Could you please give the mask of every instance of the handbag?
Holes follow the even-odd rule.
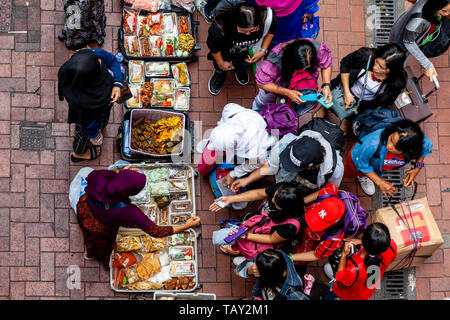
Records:
[[[362,100],[367,84],[368,77],[369,73],[369,69],[372,57],[370,54],[365,72],[365,78],[360,97],[358,100],[358,102],[354,101],[350,108],[346,109],[346,104],[344,98],[344,92],[342,84],[339,85],[332,90],[333,100],[333,104],[330,109],[336,114],[341,121],[350,117],[356,114],[359,106]]]
[[[133,97],[132,93],[127,83],[125,82],[123,85],[122,89],[121,87],[121,95],[118,101],[116,102],[119,104],[126,103],[124,102]]]

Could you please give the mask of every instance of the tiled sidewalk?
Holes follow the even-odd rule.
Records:
[[[13,12],[12,30],[29,32],[12,34],[0,33],[0,279],[0,299],[135,299],[135,294],[119,294],[110,289],[108,271],[97,263],[84,260],[82,235],[75,216],[68,203],[68,190],[71,179],[82,166],[73,165],[69,159],[72,146],[73,129],[67,123],[67,104],[58,100],[56,88],[58,68],[69,58],[69,52],[57,38],[64,22],[62,0],[0,0],[1,7]],[[418,299],[440,299],[450,295],[450,164],[448,157],[450,150],[450,85],[449,58],[448,54],[434,60],[442,87],[438,94],[429,98],[435,114],[424,124],[425,131],[435,144],[433,154],[426,159],[426,169],[418,177],[419,186],[418,197],[426,194],[446,242],[424,265],[416,269]],[[206,179],[199,176],[196,182],[198,216],[202,218],[202,236],[199,248],[199,276],[203,292],[215,293],[218,299],[236,299],[249,296],[254,282],[244,280],[232,274],[232,263],[229,257],[217,252],[211,241],[212,234],[221,219],[235,216],[239,213],[227,211],[214,215],[207,210],[214,197]],[[200,21],[198,37],[201,50],[197,52],[200,61],[189,65],[192,81],[192,94],[190,120],[202,122],[202,132],[212,128],[220,118],[220,113],[226,102],[235,102],[249,108],[256,92],[253,78],[248,86],[242,87],[236,83],[232,74],[228,74],[225,87],[219,96],[212,98],[207,89],[207,83],[212,71],[212,64],[206,58],[208,50],[205,42],[209,25],[195,12],[196,20]],[[335,75],[342,57],[365,44],[363,0],[323,0],[320,4],[321,28],[320,39],[326,42],[333,53]],[[104,168],[120,158],[114,138],[122,120],[122,107],[117,105],[112,113],[100,159],[82,164],[96,168]],[[47,126],[46,151],[20,151],[19,134],[20,124],[35,123]],[[122,18],[120,0],[105,0],[107,16],[107,36],[103,49],[117,53],[117,33]],[[72,265],[80,266],[82,283],[80,289],[71,290],[67,289],[68,268]],[[359,195],[364,206],[370,210],[371,201],[353,181],[344,181],[341,187]],[[320,269],[312,267],[314,273]],[[425,89],[431,86],[424,83]],[[416,75],[419,69],[415,66]]]

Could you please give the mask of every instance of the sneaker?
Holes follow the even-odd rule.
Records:
[[[219,94],[220,93],[225,80],[225,72],[219,73],[215,70],[214,69],[213,74],[209,80],[208,85],[208,89],[211,94],[215,96]]]
[[[236,80],[240,85],[244,86],[248,84],[249,80],[249,76],[248,71],[247,69],[243,70],[235,69],[235,76]]]
[[[247,260],[247,259],[242,256],[238,256],[234,258],[233,259],[233,263],[235,266],[239,266],[242,263]]]
[[[362,189],[367,195],[371,196],[375,194],[375,185],[373,181],[369,178],[366,176],[359,176],[361,177],[357,177],[359,183]]]
[[[326,276],[330,279],[334,279],[334,273],[333,271],[330,263],[326,263],[323,267],[323,270]]]
[[[236,256],[240,254],[239,250],[236,250],[232,248],[232,245],[228,244],[227,245],[223,245],[219,247],[221,251],[225,254],[232,255],[236,255]]]
[[[206,13],[205,8],[207,1],[203,0],[195,0],[194,2],[195,6],[200,13],[208,24],[211,24],[214,18],[211,13]]]

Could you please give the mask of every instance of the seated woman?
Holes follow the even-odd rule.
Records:
[[[329,183],[339,188],[344,172],[344,167],[341,155],[338,150],[334,150],[329,142],[318,132],[310,130],[305,130],[298,136],[291,134],[285,135],[271,150],[268,159],[263,166],[257,169],[248,176],[234,181],[231,186],[231,190],[236,192],[241,188],[245,187],[267,175],[275,175],[276,182],[294,182],[296,186],[305,196],[305,203],[309,203],[316,199],[320,188]],[[334,160],[334,151],[336,162]]]
[[[106,269],[109,265],[109,260],[116,238],[119,227],[138,228],[154,237],[165,237],[195,227],[200,221],[200,217],[191,217],[184,225],[174,226],[158,226],[143,213],[136,205],[132,204],[129,197],[138,194],[146,185],[146,175],[132,170],[125,169],[117,173],[110,170],[94,170],[86,177],[87,183],[85,193],[79,200],[77,206],[77,219],[82,230],[85,246],[85,259],[90,260],[95,259],[103,263]]]
[[[236,255],[242,254],[245,259],[250,259],[255,258],[258,253],[268,248],[281,248],[288,251],[290,242],[294,241],[298,232],[300,231],[300,222],[304,214],[304,205],[303,196],[295,186],[289,183],[280,183],[261,189],[252,190],[236,195],[222,197],[216,200],[210,207],[210,211],[217,212],[223,208],[216,203],[221,200],[226,205],[236,202],[246,202],[264,200],[258,214],[249,218],[244,224],[250,228],[245,235],[238,239],[234,245],[224,245],[220,247],[221,251],[227,254]],[[250,227],[263,219],[268,220],[266,226],[260,226]]]
[[[367,227],[362,236],[362,240],[352,238],[345,241],[337,270],[335,276],[335,281],[332,287],[332,290],[336,296],[344,300],[367,300],[372,296],[381,280],[385,271],[391,262],[394,261],[397,255],[397,247],[395,243],[391,238],[388,228],[383,223],[373,223]],[[368,272],[369,268],[377,268],[376,277],[374,281],[370,281]],[[357,252],[352,253],[351,248]]]
[[[368,195],[374,195],[376,184],[383,194],[393,196],[398,189],[392,183],[382,178],[383,172],[392,169],[403,166],[411,160],[416,160],[415,168],[407,171],[407,178],[404,183],[405,187],[412,185],[416,177],[424,165],[424,157],[431,153],[433,145],[431,141],[425,136],[419,126],[415,123],[409,120],[401,120],[385,128],[374,131],[361,138],[351,149],[348,155],[347,160],[344,166],[344,178],[357,178],[364,192]]]
[[[332,59],[331,52],[325,44],[311,39],[296,39],[283,43],[279,44],[273,48],[267,57],[260,65],[257,69],[255,77],[259,91],[253,103],[252,109],[259,112],[264,105],[268,103],[274,103],[277,96],[282,96],[297,104],[301,104],[305,102],[301,100],[302,94],[297,90],[288,88],[291,82],[292,77],[296,71],[305,70],[310,73],[313,79],[317,82],[319,74],[319,68],[322,79],[322,92],[325,97],[325,103],[329,103],[332,101],[331,86],[330,82],[332,73]]]
[[[61,66],[58,72],[58,92],[60,101],[67,100],[68,104],[68,123],[76,123],[71,162],[77,162],[96,159],[100,154],[103,137],[102,132],[108,124],[111,109],[113,105],[120,97],[124,81],[123,76],[120,70],[120,64],[111,53],[101,49],[83,49],[72,55],[70,59]]]
[[[331,81],[332,89],[340,85],[342,86],[345,104],[345,108],[350,108],[354,102],[362,99],[357,111],[361,113],[368,109],[373,109],[381,107],[388,107],[392,106],[399,95],[406,85],[407,75],[403,68],[406,57],[405,52],[398,46],[394,44],[388,44],[378,48],[371,48],[363,47],[349,54],[342,59],[340,65],[340,74]],[[361,98],[369,56],[371,59],[371,63],[369,69],[369,75],[363,96]],[[346,133],[353,117],[344,120],[341,127]]]
[[[208,54],[208,59],[213,61],[214,67],[214,72],[208,83],[208,89],[212,95],[218,95],[224,83],[226,72],[231,70],[235,71],[236,81],[241,85],[246,85],[249,81],[248,69],[250,64],[259,62],[267,53],[275,31],[277,23],[276,17],[272,9],[251,3],[247,3],[243,2],[236,5],[216,16],[208,32],[207,44],[210,51]],[[250,56],[249,49],[253,50],[253,56]]]
[[[254,111],[243,107],[234,103],[230,103],[224,106],[222,113],[222,117],[217,126],[212,131],[209,138],[201,141],[197,147],[198,151],[202,153],[201,161],[198,166],[199,173],[206,176],[210,174],[213,170],[218,168],[222,170],[216,177],[220,179],[223,178],[223,187],[229,187],[235,179],[240,178],[252,172],[263,165],[266,161],[270,148],[275,145],[277,138],[268,134],[266,127],[266,123],[261,115]]]
[[[257,300],[310,300],[302,291],[303,284],[301,279],[295,269],[293,262],[287,254],[280,250],[267,249],[257,255],[253,264],[246,269],[246,276],[255,276],[257,279],[253,288],[253,295],[252,299]]]
[[[433,78],[439,76],[433,64],[429,59],[435,57],[445,54],[449,47],[450,41],[450,0],[419,0],[407,11],[398,19],[392,27],[389,42],[397,44],[415,58],[425,70],[424,72],[431,82]]]

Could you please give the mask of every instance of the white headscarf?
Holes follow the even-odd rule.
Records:
[[[209,140],[210,144],[207,148],[219,151],[228,151],[242,158],[253,159],[263,156],[266,152],[268,147],[267,142],[272,140],[266,129],[266,123],[262,116],[257,112],[253,110],[245,108],[235,103],[230,103],[224,106],[221,119],[218,123],[218,126],[212,130]]]

